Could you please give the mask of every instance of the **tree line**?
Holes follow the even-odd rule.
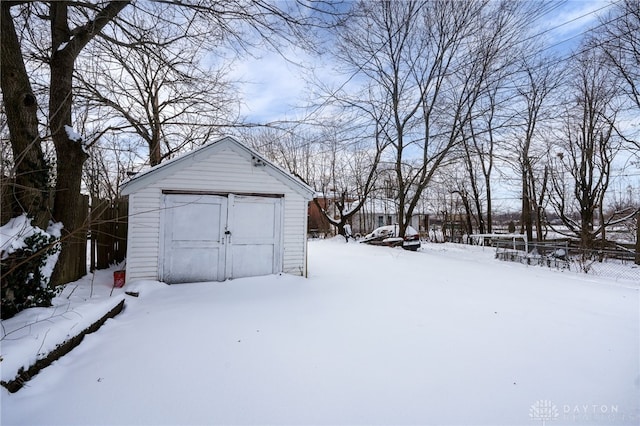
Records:
[[[622,191],[614,187],[621,175],[638,176],[639,146],[638,142],[640,39],[640,4],[636,1],[617,1],[582,38],[575,49],[561,55],[546,46],[535,25],[557,11],[558,4],[537,2],[466,1],[464,9],[457,2],[438,1],[430,2],[358,2],[337,30],[330,51],[336,67],[349,83],[332,86],[316,80],[315,113],[322,118],[307,127],[293,126],[281,132],[260,131],[253,144],[314,186],[333,206],[325,210],[326,202],[317,205],[340,233],[367,197],[390,198],[396,206],[401,235],[415,213],[452,213],[452,203],[465,219],[467,232],[490,233],[494,230],[493,214],[502,207],[494,191],[508,187],[519,196],[520,232],[526,234],[529,241],[544,240],[548,231],[578,240],[585,250],[607,244],[608,230],[627,226],[637,241],[640,195],[631,178]],[[313,156],[315,162],[303,161],[304,156]]]

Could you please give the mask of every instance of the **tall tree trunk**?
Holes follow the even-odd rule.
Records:
[[[150,160],[150,166],[156,166],[162,161],[161,144],[161,120],[159,106],[159,97],[157,85],[154,84],[152,96],[152,109],[151,114],[153,118],[150,124],[150,138],[148,142],[150,154],[149,156]]]
[[[526,232],[527,240],[532,241],[533,240],[532,223],[532,217],[530,195],[529,187],[528,176],[527,172],[523,170],[523,174],[522,178],[523,182],[522,193],[522,216],[521,233]]]
[[[473,213],[469,199],[469,197],[466,190],[458,190],[453,192],[459,195],[463,205],[465,213],[464,223],[465,227],[465,234],[473,234],[473,225],[472,221],[473,217]]]
[[[150,166],[154,166],[158,165],[162,161],[161,146],[159,138],[153,137],[149,142],[149,152]]]
[[[583,206],[581,210],[581,229],[580,238],[581,248],[586,249],[593,249],[595,240],[593,233],[593,222],[594,216],[593,211],[587,206]]]
[[[536,225],[536,231],[537,241],[542,242],[544,239],[543,227],[544,211],[543,205],[545,197],[547,187],[548,183],[549,171],[548,166],[545,166],[544,170],[543,181],[540,190],[540,194],[538,198],[534,198],[535,215]]]
[[[50,68],[49,124],[56,153],[56,182],[53,212],[54,220],[61,222],[64,226],[62,236],[62,249],[50,283],[57,285],[75,280],[86,274],[86,262],[84,258],[79,259],[79,245],[86,246],[86,228],[83,221],[86,216],[82,210],[84,205],[80,195],[83,166],[88,156],[84,150],[83,141],[72,133],[72,121],[71,110],[73,99],[72,83],[75,59],[88,42],[130,2],[128,1],[112,1],[98,12],[94,20],[79,28],[72,35],[68,25],[68,1],[51,2],[50,10],[52,49]]]
[[[55,196],[53,212],[54,219],[63,223],[62,242],[62,250],[51,282],[56,285],[76,280],[86,274],[86,261],[79,264],[74,257],[78,251],[76,245],[86,243],[86,230],[80,220],[85,217],[79,210],[83,166],[88,156],[84,150],[83,142],[70,132],[72,121],[71,113],[72,103],[72,79],[76,52],[58,47],[69,41],[69,31],[67,27],[67,5],[63,2],[54,2],[51,7],[53,46],[59,48],[52,54],[51,62],[49,110],[50,112],[49,125],[57,155]]]
[[[485,233],[485,224],[483,216],[482,208],[479,197],[479,194],[474,194],[474,202],[477,213],[477,217],[478,231],[481,235]]]
[[[604,212],[603,204],[603,200],[601,199],[598,205],[599,221],[599,226],[601,231],[601,235],[602,249],[606,249],[606,230],[607,230],[605,217]]]
[[[406,229],[410,220],[410,214],[407,219],[405,212],[406,206],[406,199],[405,195],[408,191],[402,168],[403,140],[402,127],[396,124],[397,133],[398,137],[395,164],[395,170],[398,193],[398,205],[397,209],[398,229],[398,237],[404,237]]]
[[[46,230],[50,215],[48,210],[49,204],[49,182],[50,170],[42,152],[37,115],[38,105],[29,80],[10,10],[10,3],[2,2],[0,6],[2,38],[0,60],[1,85],[15,166],[15,183],[12,188],[12,196],[16,200],[14,216],[26,211],[33,220],[34,225]]]
[[[487,203],[486,208],[487,230],[488,234],[493,232],[492,221],[492,199],[490,182],[490,178],[486,174],[485,179],[486,191]]]

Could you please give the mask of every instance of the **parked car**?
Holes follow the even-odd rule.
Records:
[[[395,247],[401,246],[403,249],[415,251],[420,247],[420,241],[419,232],[409,225],[405,231],[405,238],[398,237],[399,231],[399,225],[389,225],[377,228],[363,238],[360,242],[375,245],[381,245]]]

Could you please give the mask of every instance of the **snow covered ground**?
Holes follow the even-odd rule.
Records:
[[[167,286],[153,281],[125,285],[125,290],[139,290],[140,298],[127,297],[125,311],[89,337],[76,349],[41,372],[15,395],[1,389],[1,425],[276,424],[448,424],[523,425],[640,424],[640,284],[496,261],[493,249],[465,246],[427,244],[418,252],[345,243],[341,239],[309,242],[309,280],[285,275],[232,280],[227,282]],[[108,297],[113,279],[107,272],[93,280],[94,298]],[[67,300],[86,298],[90,281],[85,278]],[[2,357],[8,356],[2,340]],[[123,297],[120,289],[111,297]]]

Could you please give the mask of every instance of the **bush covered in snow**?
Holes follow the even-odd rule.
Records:
[[[51,301],[60,290],[49,286],[49,281],[59,253],[60,247],[57,243],[60,236],[61,225],[51,225],[46,232],[32,225],[26,214],[12,219],[0,229],[1,267],[2,272],[1,287],[1,318],[6,319],[27,308],[39,306],[51,306]]]

